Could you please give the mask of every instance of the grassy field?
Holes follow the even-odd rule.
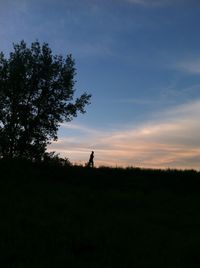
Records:
[[[33,267],[84,267],[88,268],[135,267],[168,267],[173,268],[200,267],[200,173],[193,171],[157,170],[125,169],[110,169],[106,168],[92,169],[77,167],[57,167],[46,165],[15,162],[6,162],[0,161],[1,176],[0,183],[0,267],[26,268]]]

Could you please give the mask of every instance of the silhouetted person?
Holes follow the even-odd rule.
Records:
[[[94,151],[92,151],[90,155],[89,162],[88,163],[88,167],[94,167]]]

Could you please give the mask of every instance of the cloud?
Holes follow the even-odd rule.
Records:
[[[190,59],[182,61],[177,64],[176,63],[176,68],[185,72],[193,74],[200,74],[200,59],[199,57],[195,59]]]
[[[141,5],[145,6],[154,5],[160,5],[166,2],[167,1],[153,0],[127,0],[129,3]]]
[[[93,133],[93,135],[98,133],[98,131],[91,128],[89,128],[85,126],[71,123],[63,123],[62,122],[61,127],[66,129],[77,130],[81,132],[88,133],[92,135]]]
[[[167,0],[125,0],[132,4],[141,5],[141,6],[150,7],[160,7],[173,4],[181,1],[177,0],[173,0],[175,1]],[[183,0],[182,2],[184,2]]]
[[[153,122],[148,122],[135,127],[125,128],[121,127],[118,131],[108,130],[96,130],[83,126],[79,126],[71,124],[69,128],[79,131],[80,137],[75,139],[62,137],[58,142],[52,144],[50,148],[68,157],[74,162],[85,163],[88,159],[89,154],[91,150],[95,150],[95,161],[96,165],[125,166],[134,166],[160,168],[199,168],[200,152],[200,124],[199,120],[200,110],[200,100],[176,107],[168,112],[163,112],[158,120]],[[82,135],[84,133],[87,135]]]

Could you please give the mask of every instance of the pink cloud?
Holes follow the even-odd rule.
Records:
[[[75,129],[80,133],[80,139],[71,137],[61,138],[50,146],[49,149],[54,150],[61,153],[61,155],[66,156],[73,162],[77,162],[83,164],[87,162],[91,150],[95,150],[95,163],[98,167],[100,165],[117,166],[135,166],[157,168],[199,168],[200,158],[200,124],[199,120],[200,110],[200,101],[198,101],[182,105],[161,114],[162,119],[152,122],[144,123],[136,127],[126,129],[122,126],[118,131],[106,130],[98,131],[94,129],[71,124],[67,127]],[[86,135],[81,135],[82,131]]]

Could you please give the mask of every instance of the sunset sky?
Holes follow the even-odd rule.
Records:
[[[41,42],[48,42],[54,53],[65,55],[71,53],[75,59],[77,71],[76,82],[77,96],[85,91],[92,94],[91,105],[87,107],[87,113],[79,116],[71,122],[62,125],[59,131],[59,139],[48,148],[69,158],[73,163],[87,163],[91,150],[95,151],[95,165],[122,166],[133,166],[157,168],[194,168],[199,170],[200,162],[200,0],[188,0],[0,0],[0,50],[7,55],[12,49],[12,44],[24,40],[29,44],[37,39]]]

